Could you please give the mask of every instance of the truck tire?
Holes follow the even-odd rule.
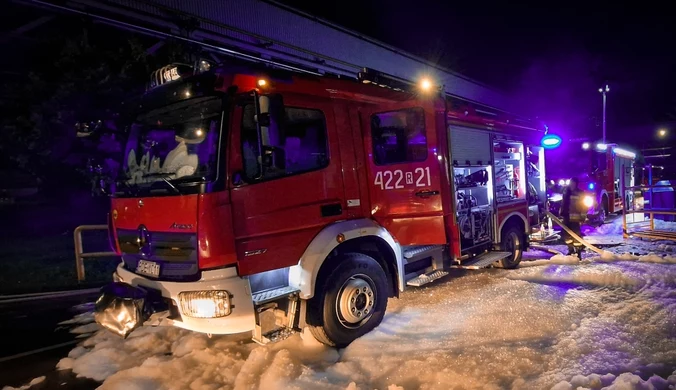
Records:
[[[606,202],[604,201],[603,200],[599,206],[598,221],[598,226],[602,225],[605,223],[607,216]]]
[[[510,269],[517,268],[522,258],[524,245],[524,235],[522,229],[517,225],[511,224],[513,225],[508,226],[502,231],[501,242],[501,250],[512,254],[499,262],[503,268]]]
[[[348,253],[341,256],[336,267],[319,281],[313,298],[308,301],[306,321],[313,336],[319,341],[327,345],[342,348],[372,330],[381,323],[386,310],[388,295],[386,274],[378,262],[371,257],[360,253]]]

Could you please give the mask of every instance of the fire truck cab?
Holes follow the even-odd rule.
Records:
[[[97,302],[96,321],[124,337],[141,324],[171,325],[213,335],[252,331],[254,340],[261,343],[277,340],[307,326],[316,338],[327,345],[344,346],[376,327],[382,320],[389,299],[409,287],[420,286],[447,275],[450,268],[517,267],[528,244],[530,206],[545,198],[544,151],[539,145],[543,132],[517,117],[445,94],[429,79],[416,84],[366,69],[353,80],[246,66],[214,66],[203,60],[193,66],[172,65],[155,72],[147,92],[129,104],[128,141],[112,201],[109,221],[111,241],[122,260],[110,284]]]
[[[572,176],[570,172],[577,172],[577,177],[580,182],[580,188],[588,194],[584,205],[588,207],[587,218],[590,223],[602,224],[609,213],[616,213],[621,212],[625,204],[633,203],[633,194],[630,190],[623,194],[621,188],[623,179],[626,187],[634,186],[634,164],[636,156],[634,152],[621,148],[616,144],[593,143],[586,141],[572,142],[558,150],[552,150],[547,156],[550,161],[548,172],[549,176],[550,200],[551,211],[556,214],[560,205],[561,194]]]

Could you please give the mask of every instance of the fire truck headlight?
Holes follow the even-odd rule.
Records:
[[[231,308],[230,295],[228,291],[220,290],[222,291],[201,291],[181,292],[178,296],[180,306],[182,314],[190,317],[199,318],[214,318],[225,317],[231,313]]]
[[[585,207],[590,208],[594,205],[594,198],[591,196],[588,195],[583,197],[583,203]]]

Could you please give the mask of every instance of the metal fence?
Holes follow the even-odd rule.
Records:
[[[658,240],[676,240],[676,232],[656,228],[656,216],[676,216],[676,208],[660,207],[655,207],[655,190],[665,189],[669,188],[673,191],[676,191],[676,185],[653,185],[652,164],[644,167],[648,172],[648,181],[649,185],[627,186],[624,179],[624,175],[621,175],[621,184],[622,192],[627,199],[626,194],[631,193],[633,196],[629,199],[634,199],[634,202],[625,202],[625,207],[623,207],[623,235],[625,238],[634,237]],[[623,165],[623,173],[626,167]],[[648,201],[646,201],[646,195],[648,195]]]
[[[76,267],[77,276],[78,282],[84,281],[85,277],[84,259],[107,257],[113,257],[118,255],[114,251],[105,252],[84,252],[83,246],[82,233],[83,231],[104,230],[108,230],[108,225],[80,225],[74,231],[74,240]]]

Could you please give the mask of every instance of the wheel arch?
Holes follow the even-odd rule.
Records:
[[[498,231],[498,237],[495,238],[500,242],[502,241],[502,236],[503,232],[506,228],[514,225],[519,226],[524,234],[528,234],[527,227],[529,226],[526,217],[521,213],[517,212],[513,212],[507,215],[507,216],[500,225]]]
[[[403,261],[401,248],[390,233],[386,229],[369,219],[354,220],[338,222],[324,228],[312,241],[302,256],[297,265],[290,267],[289,278],[290,285],[300,289],[300,297],[304,299],[312,299],[318,281],[336,265],[341,253],[358,252],[372,257],[383,267],[391,288],[390,295],[397,295],[403,287]],[[342,237],[340,243],[338,237]]]

